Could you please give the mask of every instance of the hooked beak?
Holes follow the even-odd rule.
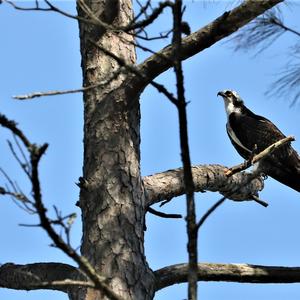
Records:
[[[217,97],[218,96],[226,97],[226,94],[224,92],[220,91],[217,93]]]

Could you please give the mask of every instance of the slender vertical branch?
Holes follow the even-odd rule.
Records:
[[[48,147],[46,143],[41,146],[31,143],[21,130],[19,129],[14,121],[10,120],[4,115],[0,114],[0,125],[8,129],[20,139],[29,153],[30,157],[29,163],[30,165],[30,171],[29,176],[32,186],[33,204],[35,211],[38,215],[40,220],[40,226],[45,230],[57,248],[61,249],[66,254],[76,262],[79,266],[80,270],[84,272],[87,276],[94,284],[95,288],[101,291],[111,299],[118,300],[124,299],[117,294],[108,286],[106,278],[98,274],[93,267],[85,257],[81,256],[62,239],[60,235],[58,235],[52,225],[50,220],[47,216],[47,210],[43,202],[42,194],[39,175],[39,164],[41,159]],[[1,189],[2,194],[9,194],[15,197],[20,198],[19,194],[6,192],[5,190]]]
[[[194,191],[194,185],[191,168],[191,163],[189,151],[188,136],[187,123],[186,104],[184,92],[184,79],[181,60],[180,61],[181,53],[181,42],[182,44],[181,36],[182,32],[181,28],[182,20],[182,0],[176,0],[173,7],[173,40],[174,50],[173,54],[174,60],[174,69],[176,76],[177,97],[178,101],[177,105],[179,117],[180,137],[181,155],[184,173],[184,183],[186,196],[187,210],[187,217],[186,219],[187,223],[188,245],[187,244],[189,260],[188,267],[189,265],[188,274],[188,300],[197,300],[197,234],[195,210]]]

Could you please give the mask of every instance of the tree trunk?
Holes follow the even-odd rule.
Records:
[[[154,276],[147,264],[144,254],[144,234],[145,200],[140,171],[140,109],[138,101],[132,101],[122,85],[125,76],[120,76],[104,87],[87,91],[84,95],[84,163],[79,205],[82,211],[83,235],[81,252],[97,270],[100,274],[108,279],[108,283],[115,292],[126,299],[152,299],[154,292]],[[135,63],[136,59],[134,46],[123,39],[132,40],[132,36],[122,33],[107,32],[104,28],[98,27],[80,22],[80,34],[83,77],[83,86],[89,86],[95,84],[106,78],[119,68],[118,64],[112,59],[101,52],[90,40],[104,47],[123,59],[129,64]],[[91,0],[85,2],[96,16],[115,25],[125,25],[132,17],[132,4],[130,0],[111,1],[99,0]],[[104,299],[99,291],[87,290],[82,299]],[[84,12],[78,7],[78,16],[85,17]]]

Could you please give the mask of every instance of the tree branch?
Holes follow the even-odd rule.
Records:
[[[238,201],[251,200],[251,195],[257,195],[263,188],[263,180],[260,178],[253,178],[253,174],[244,172],[236,174],[228,178],[224,171],[227,167],[219,165],[200,165],[192,167],[192,171],[195,188],[195,192],[200,192],[205,190],[215,192],[217,191],[224,195],[228,196],[229,199]],[[147,198],[147,205],[149,206],[164,200],[168,200],[181,195],[184,194],[183,171],[182,167],[177,169],[169,170],[164,172],[144,177],[143,180]],[[241,186],[241,189],[236,193],[236,186]]]
[[[292,136],[288,136],[274,143],[256,155],[255,155],[248,160],[245,161],[245,162],[238,165],[232,167],[228,169],[225,174],[229,177],[236,173],[237,173],[246,169],[263,159],[267,156],[272,154],[275,150],[290,142],[295,141],[295,138]]]
[[[17,126],[17,123],[11,120],[7,119],[6,115],[0,114],[0,125],[5,128],[9,129],[12,133],[19,137],[27,149],[30,149],[32,145],[31,144],[27,138],[23,133]]]
[[[107,78],[96,84],[76,89],[61,90],[57,90],[40,92],[35,92],[27,94],[21,95],[14,95],[13,98],[19,100],[26,100],[35,98],[39,97],[50,96],[62,95],[75,93],[84,92],[91,90],[91,89],[100,88],[108,84],[114,80],[124,71],[123,68],[119,68],[118,70],[112,73],[112,75]]]
[[[71,284],[67,285],[52,285],[51,282],[58,281],[62,281],[69,280],[73,281],[74,279],[88,282],[87,281],[81,272],[76,268],[70,265],[65,264],[61,263],[38,263],[23,265],[19,265],[11,263],[8,263],[0,266],[0,287],[18,290],[28,290],[45,289],[58,290],[64,292],[69,292]],[[47,281],[48,285],[42,284],[42,283]]]
[[[229,282],[252,283],[300,283],[300,267],[263,266],[259,265],[243,264],[225,264],[203,263],[198,263],[198,281],[224,281]],[[177,264],[160,269],[154,272],[156,277],[156,290],[158,290],[179,283],[187,282],[188,268],[188,264]]]
[[[250,23],[246,26],[241,31],[234,35],[228,42],[235,42],[234,51],[243,50],[247,51],[253,48],[259,49],[255,55],[260,53],[264,51],[276,41],[280,36],[286,32],[290,32],[300,38],[300,32],[289,27],[285,25],[282,17],[279,11],[274,10],[270,10]]]
[[[234,9],[225,13],[210,23],[182,40],[181,53],[180,59],[184,60],[194,55],[211,46],[220,40],[228,36],[242,27],[258,16],[284,0],[263,0],[259,1],[255,0],[247,0]],[[145,76],[146,80],[142,83],[140,78],[135,78],[141,90],[152,80],[160,74],[172,66],[172,62],[171,60],[174,50],[172,45],[169,45],[147,59],[142,63],[138,67]]]
[[[199,230],[199,229],[204,223],[213,212],[217,210],[216,209],[224,203],[227,198],[225,196],[220,199],[208,209],[204,215],[201,218],[197,224],[197,230]]]
[[[166,218],[182,218],[182,215],[178,214],[170,214],[164,213],[160,211],[158,211],[150,207],[148,207],[147,211],[150,213],[159,217]]]
[[[39,226],[43,228],[51,239],[56,247],[60,249],[77,263],[81,269],[93,283],[96,289],[103,291],[103,293],[111,299],[118,300],[124,299],[118,295],[108,286],[106,278],[98,274],[95,269],[85,257],[81,256],[68,244],[62,238],[55,230],[52,223],[46,214],[47,210],[43,202],[42,194],[39,175],[39,163],[49,144],[38,146],[29,142],[29,141],[14,121],[7,119],[4,115],[0,115],[0,125],[7,128],[20,138],[30,155],[30,179],[32,187],[32,196],[34,200],[34,207],[39,217],[40,222]],[[1,190],[2,194],[5,192],[2,188]]]
[[[196,228],[196,214],[194,194],[195,187],[194,186],[193,177],[191,167],[191,163],[188,138],[186,103],[184,87],[184,77],[182,67],[182,63],[180,59],[182,42],[182,30],[181,26],[182,22],[182,0],[175,0],[173,8],[173,37],[172,41],[173,47],[174,70],[176,79],[177,103],[179,126],[181,157],[183,168],[183,179],[186,198],[187,214],[186,219],[188,240],[187,245],[189,262],[188,279],[188,300],[197,300],[197,276],[198,248],[197,244],[198,240],[198,232]]]
[[[253,0],[246,0],[238,7],[224,14],[209,24],[182,40],[181,53],[180,59],[184,60],[196,54],[209,47],[218,41],[236,31],[267,10],[284,0],[263,0],[259,1]],[[165,93],[161,86],[154,82],[153,79],[173,65],[172,59],[174,48],[171,44],[149,58],[138,66],[129,78],[132,83],[132,79],[136,84],[127,84],[129,89],[135,88],[135,94],[139,94],[143,90],[146,85],[150,83],[156,87],[160,92],[164,93],[173,103],[174,99]],[[81,19],[77,16],[70,15],[53,6],[49,1],[44,1],[50,6],[46,8],[35,7],[28,10],[48,10],[62,13],[67,16],[85,22],[91,22],[95,25],[114,31],[123,30],[127,31],[132,29],[133,23],[123,28],[114,27],[102,21],[94,16],[95,19]],[[29,99],[36,97],[81,92],[87,89],[98,87],[92,86],[74,90],[62,91],[39,92],[27,95],[15,96],[18,99]],[[166,1],[158,7],[159,14],[166,6],[171,6],[170,2]],[[14,8],[25,10],[27,8],[17,7]],[[12,1],[5,1],[13,5]],[[81,1],[79,3],[85,3]],[[156,12],[153,14],[156,16]]]

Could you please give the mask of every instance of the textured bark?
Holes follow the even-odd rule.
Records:
[[[147,206],[159,201],[183,194],[182,170],[178,169],[145,177],[142,182],[140,171],[140,120],[139,95],[150,81],[173,65],[171,58],[173,51],[172,45],[161,50],[158,55],[154,55],[138,66],[138,70],[144,74],[143,79],[137,74],[122,75],[103,88],[90,89],[84,93],[84,157],[79,206],[82,210],[83,235],[81,252],[103,277],[108,278],[107,282],[116,293],[127,299],[152,299],[155,288],[159,289],[172,284],[187,281],[187,265],[179,265],[152,272],[148,266],[144,254],[144,217]],[[114,33],[103,28],[81,23],[80,31],[83,77],[83,85],[87,87],[98,83],[120,67],[118,63],[110,57],[104,54],[88,40],[91,40],[120,57],[129,65],[136,62],[134,46],[125,43],[120,37],[125,33]],[[181,55],[180,59],[186,59],[209,47],[246,24],[253,19],[282,0],[247,0],[237,7],[196,32],[183,39]],[[199,280],[247,282],[300,282],[299,268],[268,267],[244,265],[199,264]],[[36,281],[56,281],[68,279],[83,279],[73,266],[51,263],[21,265],[7,264],[0,266],[0,287],[29,290],[39,288]],[[247,182],[247,176],[237,174],[228,179],[224,175],[224,167],[215,165],[193,167],[193,177],[198,191],[204,190],[219,191],[225,194],[230,193],[238,184]],[[131,0],[85,0],[93,13],[107,23],[115,25],[126,25],[132,16]],[[69,287],[50,287],[43,287],[68,292],[72,299],[92,300],[105,299],[100,291],[80,289],[80,292]],[[242,192],[230,197],[238,200],[244,199],[262,188],[262,182],[254,179]],[[78,16],[86,17],[82,11],[78,8]],[[125,37],[130,40],[130,36]]]
[[[300,282],[300,267],[289,267],[267,266],[244,264],[228,264],[198,263],[198,281],[220,281],[246,283],[293,283]],[[187,281],[188,268],[188,264],[178,264],[154,271],[157,279],[156,284],[156,290],[175,284],[185,282]]]
[[[128,78],[121,76],[102,89],[88,90],[84,95],[84,156],[83,179],[84,184],[81,189],[80,200],[80,206],[82,210],[83,236],[81,252],[92,263],[102,276],[107,278],[110,285],[115,292],[126,298],[133,299],[152,299],[154,290],[154,277],[145,260],[143,247],[144,239],[143,227],[146,204],[139,167],[140,155],[139,151],[140,135],[140,116],[138,98],[141,91],[140,76],[131,74]],[[129,65],[135,63],[135,54],[133,46],[125,43],[119,38],[123,33],[118,34],[103,30],[98,30],[86,24],[80,24],[80,35],[84,86],[93,85],[105,78],[119,67],[115,60],[105,54],[88,42],[90,39],[124,60]],[[159,61],[160,67],[150,59],[148,63],[142,65],[140,70],[152,79],[173,64]],[[124,25],[131,17],[131,0],[121,0],[120,5],[120,14],[112,19],[114,25]],[[219,26],[204,32],[205,37],[211,37],[206,45],[214,43],[222,37],[224,28],[231,32],[232,20],[225,27]],[[96,16],[103,16],[103,9],[108,2],[101,0],[87,2]],[[102,299],[100,292],[89,290],[83,298],[88,299]],[[266,1],[256,13],[258,15],[279,1]],[[193,35],[187,44],[193,44],[195,39],[199,39],[198,43],[203,43],[203,36],[197,36]],[[200,48],[193,45],[194,51],[184,51],[185,58],[195,54]],[[239,23],[244,24],[256,15],[253,12],[250,18]],[[241,13],[238,17],[242,19],[246,16]],[[131,78],[136,76],[140,78],[136,81]],[[83,13],[78,9],[79,15],[84,17]],[[254,5],[254,1],[247,1]],[[234,28],[238,28],[239,22]]]
[[[228,195],[229,199],[240,201],[247,200],[251,200],[251,195],[257,195],[259,191],[263,189],[263,180],[260,178],[252,178],[252,173],[244,173],[246,172],[235,174],[228,178],[225,174],[226,167],[219,165],[200,165],[192,167],[193,178],[196,192],[208,190],[214,192],[218,191],[224,195]],[[144,177],[143,180],[147,196],[147,205],[151,205],[155,203],[175,197],[184,194],[183,172],[182,168],[178,168],[149,176]],[[241,187],[240,191],[236,191],[237,187]]]
[[[82,210],[83,234],[81,252],[97,270],[100,274],[108,279],[108,283],[115,292],[127,299],[152,299],[154,290],[154,276],[147,264],[144,254],[144,234],[143,227],[144,223],[145,201],[140,173],[140,114],[138,101],[134,101],[134,105],[129,106],[130,95],[126,94],[123,84],[123,77],[119,77],[103,89],[95,89],[84,93],[84,165],[83,172],[84,184],[81,189],[80,198],[80,206]],[[123,59],[129,64],[135,64],[135,48],[119,39],[124,33],[115,34],[111,32],[98,33],[86,24],[80,24],[80,35],[84,86],[93,85],[109,75],[118,68],[117,63],[88,42],[91,39]],[[120,13],[114,21],[115,25],[125,25],[132,17],[131,0],[121,0],[120,5]],[[106,2],[106,9],[109,2],[102,0],[96,1],[86,1],[97,16],[101,15]],[[103,299],[99,292],[88,290],[85,299]],[[79,8],[79,15],[83,14]]]

